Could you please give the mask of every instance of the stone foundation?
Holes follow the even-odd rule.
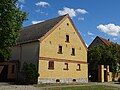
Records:
[[[55,82],[66,83],[75,82],[88,83],[88,79],[86,78],[78,78],[74,79],[70,78],[63,78],[59,79],[38,79],[38,84],[43,83],[57,83]]]

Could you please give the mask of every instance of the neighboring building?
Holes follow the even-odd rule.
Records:
[[[36,24],[26,27],[21,30],[20,29],[20,34],[19,38],[17,42],[17,45],[13,47],[12,53],[11,60],[18,60],[19,62],[20,68],[19,72],[21,72],[22,66],[24,62],[30,63],[34,63],[36,65],[37,69],[37,70],[40,75],[38,78],[38,83],[46,83],[65,82],[70,82],[74,81],[79,82],[88,82],[88,72],[87,53],[87,48],[79,33],[73,23],[69,16],[70,15],[65,15],[59,17],[48,20],[47,21]],[[20,73],[18,73],[18,76],[20,76]]]
[[[94,46],[99,44],[103,44],[108,46],[109,45],[116,44],[112,42],[111,43],[110,39],[107,40],[98,36],[92,41],[92,42],[89,46],[88,48],[90,48]]]
[[[92,68],[91,70],[91,65],[89,64],[88,69],[89,76],[88,74],[89,77],[90,75],[89,80],[92,81],[96,81],[94,82],[98,81],[103,82],[107,82],[112,81],[112,72],[109,71],[109,66],[107,65],[108,66],[101,65],[97,66],[99,67],[93,70]],[[89,45],[88,49],[89,49],[100,44],[106,45],[107,46],[112,45],[117,43],[115,43],[110,41],[110,39],[107,40],[98,36],[92,41],[93,42]],[[89,60],[88,62],[89,63]]]

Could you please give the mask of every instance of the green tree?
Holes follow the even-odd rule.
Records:
[[[21,28],[23,21],[26,20],[27,13],[26,12],[22,12],[17,6],[17,4],[16,4],[18,0],[0,0],[0,61],[4,61],[9,59],[11,54],[11,47],[16,44],[16,40],[17,40],[19,34],[18,33],[18,32]]]
[[[109,65],[110,67],[110,72],[111,70],[114,74],[120,69],[119,64],[120,66],[120,46],[116,44],[107,46],[105,45],[100,45],[102,44],[95,46],[89,49],[88,52],[88,58],[89,68],[90,70],[94,70],[97,69],[98,64],[99,65]]]
[[[33,84],[37,83],[37,79],[39,75],[34,64],[31,63],[29,64],[25,62],[23,65],[22,71],[23,70],[24,81],[21,83],[26,84]]]

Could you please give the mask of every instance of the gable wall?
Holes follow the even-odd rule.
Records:
[[[88,75],[87,70],[88,69],[87,64],[87,51],[80,39],[73,27],[68,18],[59,26],[49,35],[40,43],[40,52],[39,57],[40,55],[39,66],[39,71],[38,71],[40,75],[39,78],[39,80],[44,82],[44,79],[46,84],[46,80],[50,79],[54,81],[56,79],[61,79],[63,81],[65,80],[66,82],[66,77],[68,81],[74,79],[79,79],[79,80],[83,79],[83,83],[84,81],[86,82],[88,77],[86,76]],[[54,70],[49,70],[48,67],[48,62],[52,60],[53,62],[54,60]],[[63,50],[62,54],[58,54],[58,46],[61,45]],[[70,43],[65,42],[66,40],[66,34],[69,35],[70,39]],[[69,70],[64,70],[66,61],[68,64]],[[72,49],[73,48],[75,48],[75,56],[73,56],[71,55]],[[75,70],[78,68],[77,64],[80,64],[81,66],[81,70],[79,71]],[[67,23],[69,23],[69,26],[67,26]],[[74,62],[75,61],[77,62]]]
[[[79,37],[75,31],[72,25],[69,20],[70,19],[67,19],[58,27],[48,36],[42,41],[41,45],[40,49],[41,47],[40,53],[41,51],[40,56],[41,57],[47,57],[58,58],[62,58],[72,60],[77,60],[87,62],[87,58],[86,53],[87,53],[86,49],[83,44],[79,38]],[[58,47],[60,44],[63,48],[63,54],[59,54],[57,53],[58,51]],[[71,49],[74,48],[75,48],[76,54],[75,56],[71,56]],[[70,38],[70,43],[65,42],[66,38],[66,34],[68,34]],[[67,23],[69,23],[69,26],[67,26]]]

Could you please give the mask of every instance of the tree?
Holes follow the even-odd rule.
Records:
[[[102,44],[95,46],[89,49],[88,54],[88,58],[89,68],[90,70],[94,70],[97,69],[98,64],[99,65],[109,65],[110,67],[110,71],[111,71],[115,74],[118,70],[119,72],[120,66],[119,68],[120,62],[120,46],[116,44],[107,46],[105,45],[100,45]]]
[[[22,70],[23,70],[24,81],[21,83],[26,84],[33,84],[37,83],[37,79],[39,75],[34,64],[31,63],[29,64],[25,62],[24,62]]]
[[[20,29],[24,20],[26,20],[27,13],[25,12],[23,12],[17,7],[16,2],[17,4],[17,0],[0,0],[0,61],[4,61],[9,59],[11,54],[11,47],[16,44],[16,40],[17,40],[19,34],[18,33],[18,32]]]

